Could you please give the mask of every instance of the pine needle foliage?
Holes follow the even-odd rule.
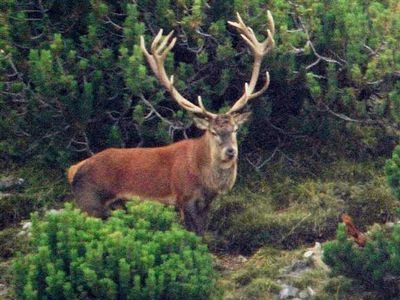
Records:
[[[394,298],[399,296],[400,290],[400,224],[396,223],[389,234],[379,226],[370,232],[369,239],[365,247],[358,247],[353,241],[348,239],[346,229],[344,224],[339,224],[337,231],[337,238],[335,241],[327,242],[324,248],[324,260],[332,269],[333,274],[338,275],[344,275],[361,283],[369,289],[377,291],[382,299]],[[396,146],[391,159],[387,160],[385,170],[388,183],[397,199],[400,200],[400,146]]]
[[[394,149],[393,155],[392,153],[392,158],[386,161],[385,170],[385,171],[387,178],[388,183],[391,188],[394,195],[400,200],[400,145]]]
[[[337,232],[337,238],[335,241],[327,242],[324,247],[324,260],[331,268],[333,275],[343,275],[353,279],[358,283],[360,283],[369,290],[374,291],[383,299],[393,298],[399,295],[400,290],[398,284],[400,277],[400,225],[395,225],[393,232],[389,236],[385,236],[383,230],[379,229],[370,235],[366,245],[362,248],[347,238],[347,232],[344,224],[339,224]]]
[[[216,289],[216,280],[212,267],[212,261],[206,246],[201,243],[199,238],[183,229],[176,221],[176,212],[157,203],[142,203],[134,202],[128,204],[127,211],[117,211],[106,221],[85,216],[68,204],[60,213],[49,213],[41,220],[37,214],[32,214],[31,245],[32,251],[26,256],[19,255],[13,266],[15,295],[19,299],[209,299]]]
[[[392,151],[391,142],[397,135],[392,122],[399,119],[399,78],[400,56],[396,50],[400,48],[400,10],[397,0],[377,1],[350,0],[346,1],[297,0],[217,1],[191,0],[119,1],[97,0],[88,1],[64,0],[45,1],[7,0],[0,3],[0,156],[22,159],[32,156],[59,167],[65,167],[70,163],[111,146],[127,147],[159,145],[183,138],[190,123],[187,113],[180,110],[149,70],[140,51],[139,41],[142,34],[148,44],[161,27],[166,33],[173,29],[178,40],[166,63],[167,73],[175,75],[177,88],[190,100],[201,94],[208,109],[216,111],[223,110],[242,94],[244,82],[248,82],[251,74],[252,58],[245,44],[227,23],[238,11],[259,37],[265,35],[268,8],[273,13],[276,27],[276,47],[262,65],[262,75],[268,70],[272,76],[269,90],[253,103],[253,122],[248,126],[245,152],[268,152],[279,146],[304,153],[312,157],[319,153],[334,158],[339,154],[358,158]],[[143,101],[143,97],[151,102],[152,108]],[[152,112],[153,107],[159,114]]]

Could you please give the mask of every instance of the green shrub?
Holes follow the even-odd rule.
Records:
[[[271,9],[276,25],[276,47],[262,66],[262,75],[269,69],[271,76],[271,87],[254,105],[253,123],[249,125],[244,152],[257,154],[284,145],[285,150],[290,150],[316,158],[363,157],[391,150],[395,127],[390,125],[399,119],[399,85],[397,73],[400,67],[400,57],[395,50],[399,48],[400,33],[398,0],[381,1],[373,0],[326,1],[314,0],[290,1],[280,0],[222,1],[129,1],[85,1],[67,0],[48,1],[8,0],[1,2],[0,37],[0,156],[24,159],[31,156],[60,167],[106,147],[117,146],[158,145],[183,135],[179,124],[188,124],[187,113],[176,112],[178,108],[156,81],[143,59],[139,46],[139,36],[143,34],[148,42],[161,27],[166,31],[175,30],[178,41],[166,63],[168,74],[176,74],[176,86],[191,100],[201,93],[207,107],[216,111],[229,105],[243,93],[243,82],[250,80],[252,60],[242,41],[226,23],[239,11],[246,23],[254,29],[257,35],[265,34],[266,9]],[[141,100],[143,96],[149,100],[162,117],[147,117],[151,109]],[[172,125],[164,123],[164,117],[171,121]],[[346,122],[350,119],[367,122]]]
[[[390,186],[395,196],[400,200],[400,145],[395,148],[391,159],[387,160],[385,167],[385,170],[389,186]]]
[[[352,278],[362,284],[368,289],[375,291],[383,298],[395,297],[399,295],[400,291],[400,287],[398,283],[400,276],[400,224],[396,224],[391,233],[385,233],[379,225],[375,230],[371,231],[366,245],[362,248],[357,246],[353,241],[348,239],[345,224],[339,224],[337,231],[337,239],[327,243],[324,248],[324,261],[330,266],[334,275],[343,275],[347,277]],[[385,170],[388,182],[395,196],[400,200],[400,145],[394,151],[392,158],[386,162]],[[374,199],[377,195],[372,192],[367,188],[359,191],[359,194],[366,198]],[[360,203],[355,203],[356,206],[362,209]],[[395,207],[388,209],[393,211]]]
[[[364,285],[367,289],[375,291],[385,299],[398,296],[400,292],[398,284],[398,279],[400,275],[400,225],[395,225],[393,232],[390,236],[385,237],[382,230],[378,230],[371,234],[364,248],[360,247],[351,240],[348,239],[346,229],[344,224],[339,224],[337,232],[337,239],[326,243],[324,247],[324,254],[323,259],[331,268],[333,275],[342,275],[351,278]]]
[[[200,239],[182,228],[176,221],[175,212],[156,203],[143,203],[133,202],[128,204],[127,211],[117,211],[106,221],[84,216],[70,205],[66,204],[64,210],[58,213],[49,213],[40,221],[37,213],[32,215],[32,252],[26,256],[19,256],[13,265],[15,293],[18,299],[209,299],[216,289],[216,280],[212,267],[212,261],[206,246],[200,243]]]

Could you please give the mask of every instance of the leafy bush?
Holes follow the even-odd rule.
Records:
[[[106,221],[84,216],[70,205],[66,204],[64,210],[58,213],[48,213],[43,220],[39,220],[38,214],[32,214],[32,252],[26,256],[19,256],[13,264],[15,293],[18,299],[208,299],[215,292],[216,282],[212,267],[212,261],[206,246],[201,244],[199,238],[183,229],[176,221],[175,212],[156,203],[142,203],[128,203],[127,211],[117,211]]]
[[[344,275],[357,281],[362,284],[368,289],[377,291],[381,298],[386,299],[389,297],[397,297],[400,292],[398,282],[400,274],[400,225],[395,225],[393,232],[389,237],[385,237],[382,230],[377,230],[369,236],[367,243],[364,248],[358,247],[353,241],[348,239],[346,229],[344,224],[339,224],[337,232],[337,240],[328,242],[324,246],[324,260],[331,268],[334,275]]]

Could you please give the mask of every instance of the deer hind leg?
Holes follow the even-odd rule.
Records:
[[[100,191],[93,190],[89,188],[85,188],[83,189],[74,189],[75,201],[78,207],[82,212],[86,212],[88,215],[104,219],[108,218],[110,216],[110,212],[108,207],[106,204],[106,200],[110,198],[105,199],[105,197],[108,193]]]
[[[76,204],[80,208],[82,212],[86,212],[88,215],[104,219],[108,218],[110,216],[110,212],[108,206],[112,199],[116,198],[114,194],[108,191],[99,185],[93,180],[90,179],[96,176],[93,175],[95,171],[91,168],[90,164],[83,164],[76,172],[72,182],[72,189],[75,199]]]
[[[105,219],[109,217],[110,213],[106,202],[110,200],[115,197],[111,193],[101,189],[95,184],[85,180],[84,172],[79,172],[82,170],[78,170],[78,173],[75,177],[72,186],[72,188],[76,204],[81,211],[86,213],[91,216],[100,218]]]

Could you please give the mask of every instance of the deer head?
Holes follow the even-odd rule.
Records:
[[[268,22],[267,37],[263,42],[259,42],[252,29],[245,24],[237,12],[237,22],[227,22],[232,26],[236,28],[243,40],[247,43],[251,50],[254,58],[252,73],[250,82],[244,84],[244,91],[241,97],[236,100],[234,104],[227,113],[218,114],[207,111],[203,104],[201,96],[198,96],[197,105],[193,103],[181,95],[174,86],[174,76],[168,77],[164,66],[164,62],[168,54],[174,46],[176,42],[176,37],[172,38],[173,31],[163,38],[163,29],[160,30],[151,45],[151,54],[147,51],[143,36],[141,36],[141,48],[152,70],[162,85],[168,90],[172,97],[182,108],[195,114],[194,122],[197,127],[206,131],[206,136],[210,146],[211,156],[214,160],[223,166],[227,166],[236,161],[238,153],[237,140],[236,136],[239,126],[245,122],[250,116],[250,112],[242,113],[239,112],[249,101],[261,95],[267,90],[270,80],[268,71],[265,75],[265,82],[261,89],[255,92],[254,90],[259,77],[261,63],[264,57],[273,47],[275,43],[273,37],[275,31],[273,18],[269,10],[268,13]]]

